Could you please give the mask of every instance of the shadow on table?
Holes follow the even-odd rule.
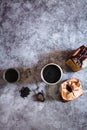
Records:
[[[66,50],[64,51],[55,51],[45,55],[46,56],[43,56],[41,55],[37,64],[36,65],[29,68],[23,69],[25,68],[18,68],[18,69],[20,72],[21,77],[20,82],[21,83],[36,83],[41,81],[41,75],[40,77],[41,70],[43,67],[45,65],[52,62],[58,64],[63,70],[64,71],[70,72],[71,70],[66,66],[65,61],[70,53],[72,51],[70,50]]]
[[[40,57],[37,64],[31,67],[27,68],[26,69],[22,67],[17,68],[15,68],[19,70],[20,74],[20,79],[18,83],[21,84],[25,83],[28,84],[26,83],[34,84],[32,83],[38,84],[36,83],[41,82],[41,77],[40,75],[42,67],[47,64],[52,62],[58,64],[63,70],[64,71],[70,72],[69,71],[71,70],[66,66],[65,61],[71,52],[71,50],[64,50],[62,51],[54,51],[50,53],[43,56],[44,55],[40,55]],[[4,70],[0,70],[0,86],[2,86],[6,84],[6,83],[3,79],[3,74]],[[57,97],[57,98],[61,98],[59,97],[61,96]]]
[[[4,70],[2,68],[0,71],[0,88],[4,87],[6,84],[5,79],[4,81],[3,76]]]

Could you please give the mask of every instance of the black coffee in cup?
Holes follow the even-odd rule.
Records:
[[[16,82],[16,80],[17,82],[19,78],[19,74],[17,70],[12,68],[8,69],[7,69],[4,74],[4,78],[7,82],[12,83]]]
[[[48,65],[44,67],[42,74],[43,75],[43,79],[48,83],[53,84],[59,81],[61,77],[61,71],[60,67],[56,66],[58,65],[52,64],[48,64]]]

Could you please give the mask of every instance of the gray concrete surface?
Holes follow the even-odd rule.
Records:
[[[73,72],[65,65],[65,60],[72,50],[73,50],[84,44],[87,45],[87,0],[0,0],[0,130],[87,130],[87,68],[84,69],[78,72]],[[82,82],[84,93],[82,96],[77,99],[70,102],[64,103],[59,99],[59,92],[57,95],[58,97],[54,100],[47,98],[45,102],[41,103],[36,101],[33,96],[37,91],[40,91],[46,87],[41,80],[40,75],[41,68],[46,64],[52,62],[59,64],[63,70],[63,77],[61,82],[66,79],[73,77],[79,78]],[[21,74],[20,82],[13,84],[5,83],[2,77],[4,70],[11,67],[18,68]],[[26,86],[30,88],[31,92],[29,96],[25,98],[21,97],[19,92],[21,88]]]

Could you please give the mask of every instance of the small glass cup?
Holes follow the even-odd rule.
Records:
[[[20,77],[20,74],[18,70],[14,68],[10,68],[6,70],[5,70],[3,74],[3,78],[6,82],[11,83],[17,83],[15,82],[19,81]]]

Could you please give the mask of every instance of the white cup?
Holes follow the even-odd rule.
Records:
[[[43,82],[50,86],[50,85],[55,85],[58,84],[62,77],[63,72],[60,66],[54,63],[50,63],[44,66],[44,67],[42,68],[42,70],[41,70],[41,78],[43,80]],[[49,78],[52,79],[51,76],[52,76],[53,78],[56,78],[56,79],[53,79],[53,81],[55,81],[55,82],[52,82],[50,81],[49,83],[48,80],[46,80],[47,77]],[[44,72],[47,71],[47,77],[45,78],[44,76]],[[52,74],[55,74],[57,77],[54,76],[52,76]],[[49,70],[47,70],[47,67]],[[54,73],[53,71],[55,71]],[[58,78],[57,78],[58,77]]]
[[[62,68],[58,65],[54,63],[50,63],[46,65],[41,69],[41,78],[43,82],[47,85],[47,91],[48,95],[52,97],[54,100],[56,93],[55,95],[56,89],[56,87],[58,83],[59,83],[62,78],[63,73]]]

